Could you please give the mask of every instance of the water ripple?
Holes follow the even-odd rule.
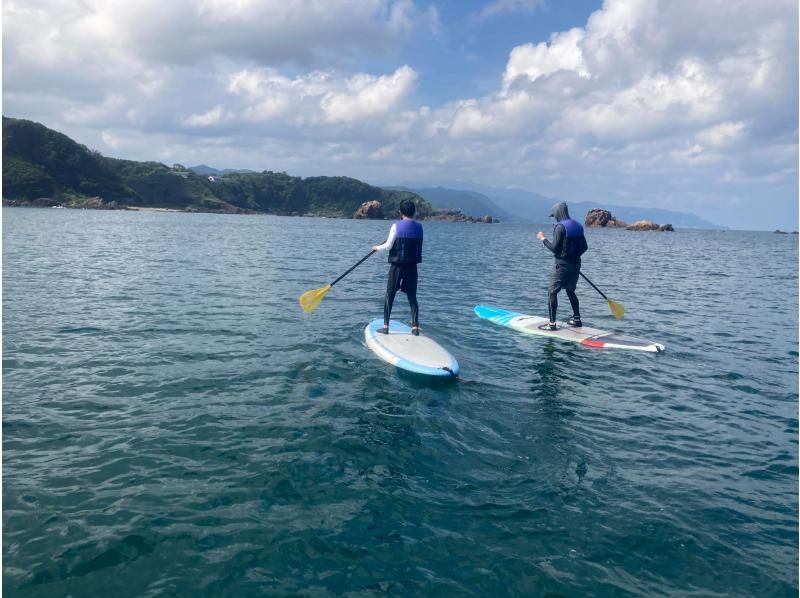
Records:
[[[422,327],[459,357],[462,379],[443,383],[401,373],[374,357],[363,344],[363,325],[381,314],[386,258],[371,258],[333,289],[316,312],[305,316],[296,305],[301,292],[328,283],[386,234],[386,223],[293,218],[16,209],[4,212],[3,589],[16,596],[309,595],[671,595],[782,596],[797,595],[798,371],[797,240],[761,233],[680,232],[667,236],[593,230],[583,271],[627,308],[624,321],[616,321],[589,287],[579,286],[584,320],[596,326],[662,341],[668,350],[660,355],[616,353],[516,335],[474,317],[472,306],[488,303],[533,313],[543,312],[550,264],[526,226],[428,223],[420,287]],[[393,316],[407,321],[409,309],[400,295]],[[315,244],[298,249],[298,238]]]

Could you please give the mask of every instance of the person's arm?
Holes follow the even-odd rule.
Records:
[[[543,242],[544,246],[552,252],[555,253],[564,240],[565,230],[563,226],[555,225],[553,236],[553,241],[551,242],[545,237],[544,233],[540,231],[537,235],[537,238]]]
[[[372,248],[373,251],[382,251],[387,250],[391,248],[396,238],[396,225],[392,224],[391,229],[390,227],[389,235],[385,243],[378,245],[373,245]]]

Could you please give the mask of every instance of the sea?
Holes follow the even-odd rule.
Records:
[[[386,238],[390,222],[253,215],[6,208],[2,210],[2,588],[8,597],[99,596],[550,596],[798,596],[798,235],[767,232],[679,230],[674,233],[589,229],[583,273],[610,298],[625,305],[624,319],[614,319],[605,300],[583,280],[577,284],[584,324],[665,344],[663,353],[595,349],[515,332],[475,317],[473,306],[486,304],[535,315],[547,314],[547,285],[553,259],[534,235],[553,226],[427,222],[418,293],[422,329],[459,359],[461,377],[442,382],[402,372],[377,358],[364,344],[364,326],[381,315],[388,267],[385,253],[372,256],[330,290],[312,314],[301,311],[298,296],[332,281]],[[400,292],[391,317],[408,323],[409,305]],[[569,303],[562,294],[558,318],[570,317]]]

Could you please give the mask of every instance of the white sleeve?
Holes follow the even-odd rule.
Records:
[[[377,247],[377,251],[382,251],[387,250],[391,248],[396,238],[396,225],[392,223],[391,229],[390,227],[389,235],[385,243]]]

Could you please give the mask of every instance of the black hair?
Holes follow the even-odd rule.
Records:
[[[416,209],[414,202],[408,199],[405,199],[400,202],[399,208],[399,212],[403,215],[410,218],[414,216]]]

